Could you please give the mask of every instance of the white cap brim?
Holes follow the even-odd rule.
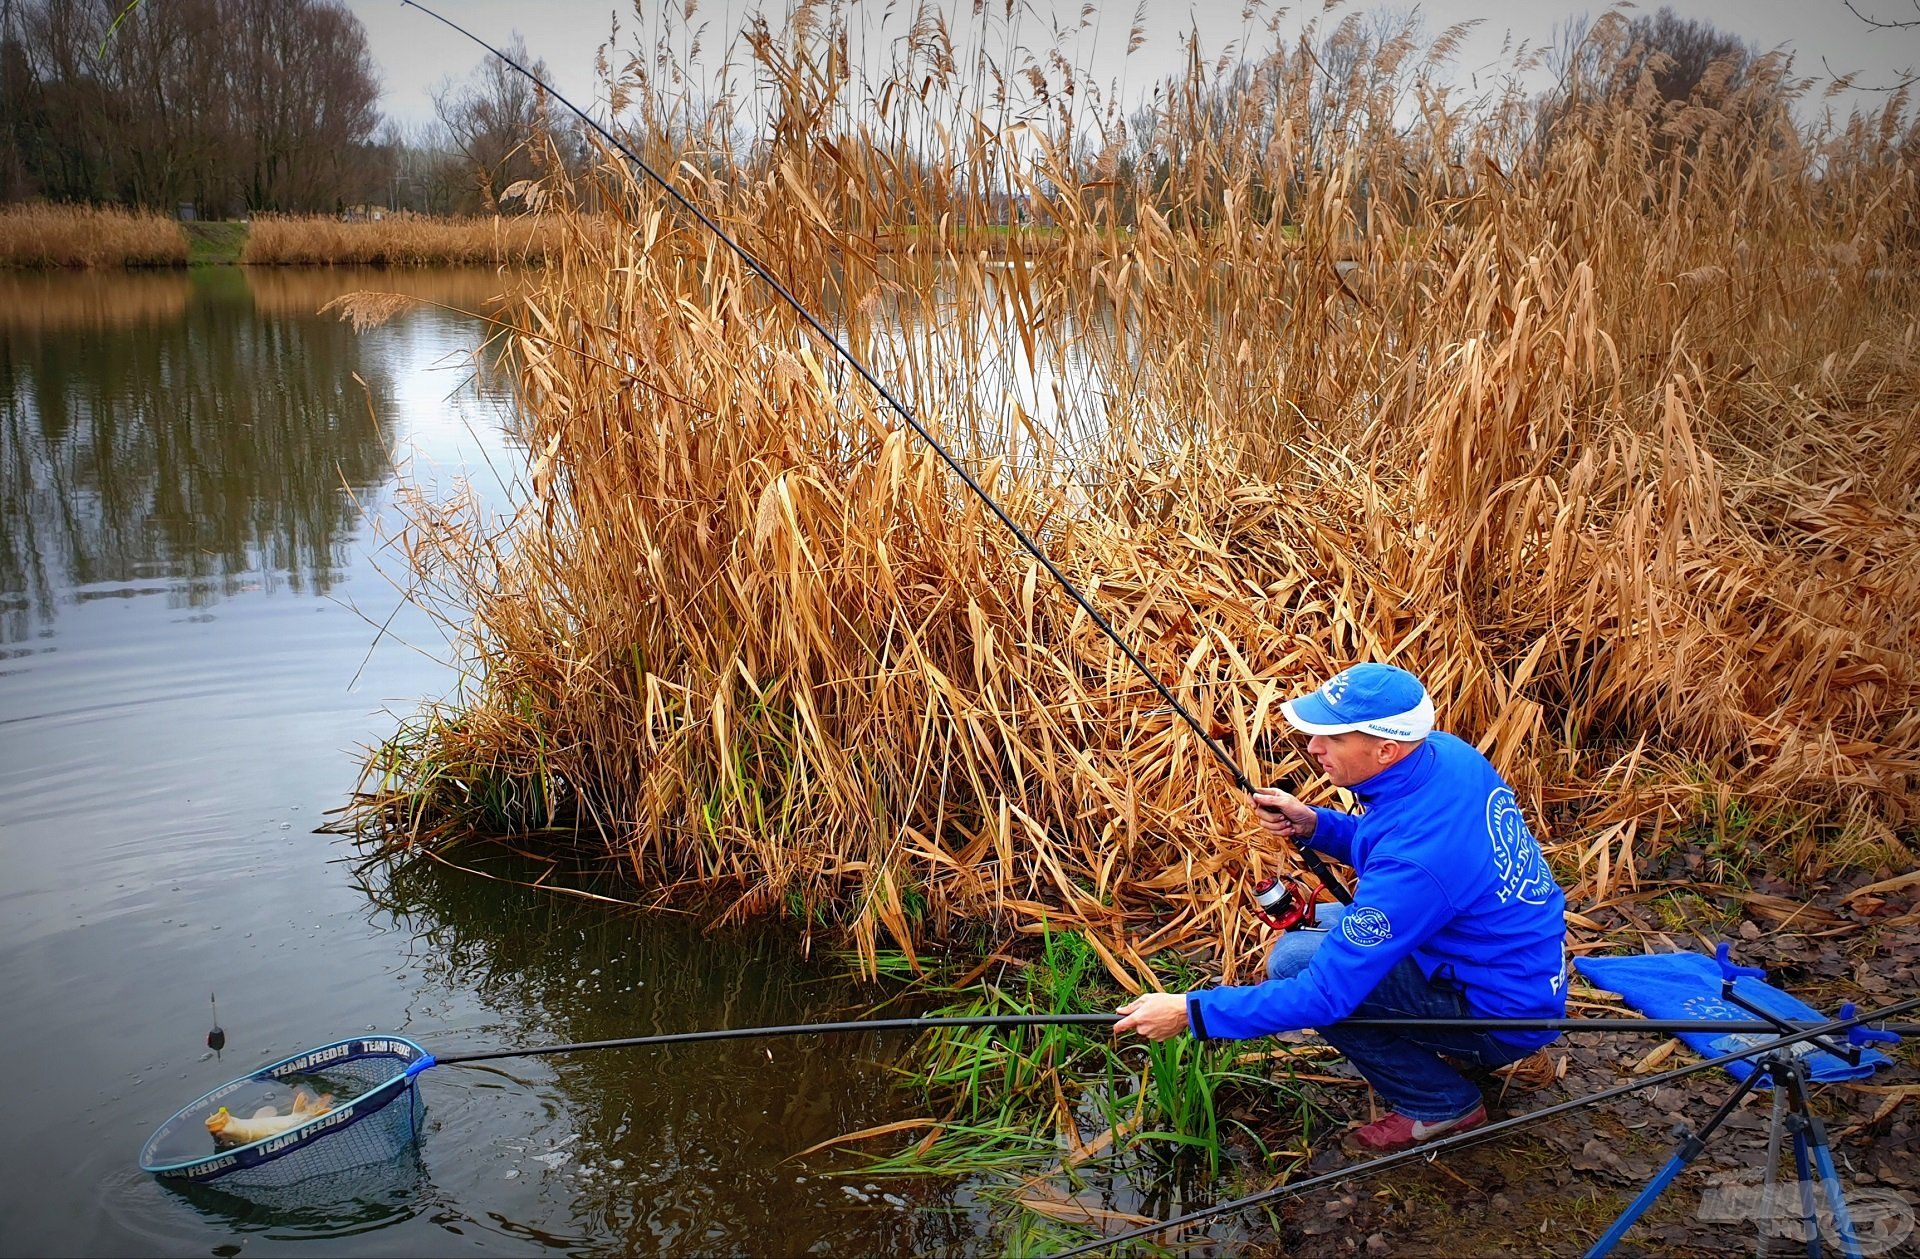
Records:
[[[1359,722],[1326,724],[1307,721],[1296,714],[1294,701],[1282,702],[1281,714],[1293,728],[1310,735],[1334,735],[1358,731],[1393,740],[1410,742],[1424,739],[1434,728],[1435,710],[1430,696],[1423,695],[1419,704],[1406,712]]]

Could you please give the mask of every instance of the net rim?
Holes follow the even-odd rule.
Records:
[[[366,1034],[307,1048],[214,1088],[173,1113],[156,1127],[142,1148],[139,1159],[141,1171],[166,1178],[213,1179],[230,1171],[263,1163],[304,1147],[312,1136],[357,1118],[356,1106],[379,1099],[371,1110],[383,1108],[396,1084],[410,1086],[412,1077],[436,1062],[432,1054],[417,1043],[400,1035]],[[394,1058],[401,1066],[394,1076],[348,1102],[283,1131],[248,1144],[181,1161],[159,1163],[153,1153],[159,1140],[190,1114],[251,1083],[273,1080],[343,1062],[380,1057]]]

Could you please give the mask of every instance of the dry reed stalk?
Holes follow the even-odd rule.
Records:
[[[116,266],[183,266],[188,260],[188,244],[179,223],[151,212],[79,206],[32,203],[0,207],[0,267],[45,268],[86,268]]]
[[[1446,726],[1476,739],[1525,796],[1563,876],[1594,900],[1631,886],[1665,833],[1745,807],[1757,821],[1733,841],[1798,845],[1778,856],[1806,865],[1902,852],[1920,801],[1920,382],[1911,206],[1920,144],[1895,106],[1881,125],[1815,135],[1792,125],[1793,86],[1763,67],[1739,93],[1677,107],[1618,94],[1564,109],[1547,135],[1515,125],[1516,111],[1427,100],[1422,126],[1396,130],[1411,44],[1361,50],[1354,93],[1318,95],[1304,47],[1280,46],[1242,82],[1202,70],[1164,97],[1152,150],[1127,169],[1044,110],[1020,147],[941,119],[989,116],[935,31],[920,31],[893,80],[860,84],[820,31],[760,35],[765,141],[736,153],[727,110],[645,133],[647,150],[912,399],[1258,779],[1310,782],[1299,756],[1258,764],[1278,703],[1354,658],[1395,659],[1427,678]],[[1123,984],[1142,983],[1152,950],[1220,941],[1227,975],[1245,974],[1259,938],[1238,894],[1243,873],[1287,860],[1254,840],[1244,806],[1201,748],[990,517],[725,253],[616,162],[589,176],[606,219],[562,215],[516,349],[531,457],[527,507],[505,534],[424,507],[408,542],[422,596],[464,627],[473,695],[375,757],[360,818],[402,843],[476,831],[558,828],[646,885],[732,887],[740,915],[782,906],[841,922],[867,956],[985,919],[1004,932],[1081,927]],[[1038,211],[1047,233],[1006,232],[1004,258],[982,257],[950,225],[1004,220],[1012,189]],[[877,260],[869,242],[899,224],[927,225],[905,256]]]

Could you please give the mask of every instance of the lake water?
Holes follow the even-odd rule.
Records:
[[[396,469],[440,495],[468,482],[487,510],[499,510],[524,456],[507,437],[512,403],[504,382],[471,361],[486,329],[479,319],[424,305],[363,334],[316,310],[342,292],[399,287],[467,311],[481,309],[505,282],[489,273],[250,272],[228,268],[169,274],[0,276],[0,1001],[0,1118],[0,1253],[859,1252],[987,1248],[965,1191],[837,1179],[787,1157],[831,1136],[916,1113],[887,1081],[892,1044],[783,1040],[447,1067],[422,1077],[428,1118],[417,1158],[293,1199],[170,1190],[134,1167],[141,1142],[167,1114],[220,1083],[305,1047],[376,1028],[443,1051],[854,1015],[877,995],[853,988],[830,958],[807,963],[777,931],[703,935],[691,919],[631,914],[423,864],[394,875],[362,870],[349,842],[315,831],[356,785],[359,750],[456,682],[434,625],[403,599],[404,564],[382,544],[397,524]],[[213,993],[228,1041],[220,1058],[206,1049]]]

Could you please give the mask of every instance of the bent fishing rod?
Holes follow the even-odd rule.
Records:
[[[1051,1259],[1069,1259],[1214,1218],[1388,1170],[1393,1167],[1501,1136],[1541,1121],[1794,1045],[1862,1027],[1920,1008],[1920,997],[1914,997],[1865,1014],[1809,1026],[1713,1058],[1436,1140],[1350,1166],[1279,1186],[1170,1219],[1132,1229],[1054,1253]]]
[[[755,275],[761,280],[885,402],[941,459],[1105,634],[1230,775],[1238,790],[1250,796],[1257,788],[1240,766],[1083,593],[1031,537],[987,491],[957,457],[923,422],[751,252],[738,242],[669,181],[603,125],[509,55],[457,23],[414,0],[403,0],[403,7],[414,7],[474,42],[564,106],[717,237]],[[1296,843],[1295,850],[1315,876],[1342,903],[1352,904],[1351,894],[1312,847]]]
[[[905,1017],[700,1030],[531,1047],[495,1049],[433,1055],[431,1065],[447,1065],[591,1051],[809,1035],[1062,1026],[1111,1027],[1122,1016],[1107,1013]],[[1596,1032],[1612,1034],[1651,1033],[1669,1035],[1684,1033],[1761,1034],[1808,1030],[1818,1036],[1828,1026],[1814,1021],[1777,1021],[1689,1019],[1445,1017],[1367,1018],[1341,1019],[1341,1026],[1406,1031],[1432,1030]],[[1900,1035],[1920,1034],[1920,1024],[1890,1024],[1872,1029]],[[1864,1026],[1881,1015],[1870,1015],[1843,1021],[1843,1027]]]

